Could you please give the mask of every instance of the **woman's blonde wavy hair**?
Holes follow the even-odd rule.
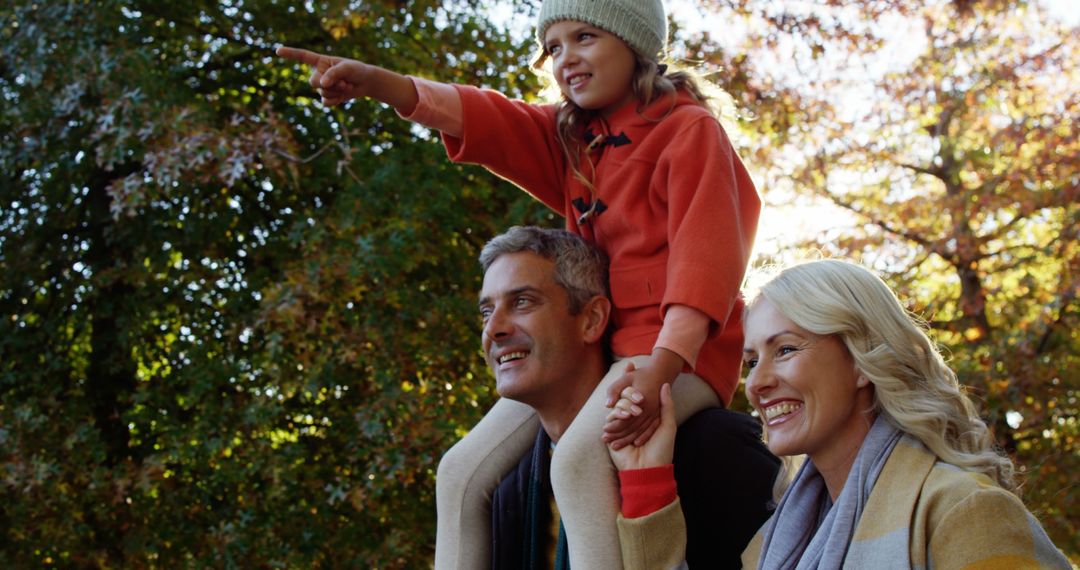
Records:
[[[1014,467],[1010,459],[997,450],[992,435],[935,345],[926,334],[926,323],[905,310],[894,293],[878,276],[856,264],[839,260],[823,259],[798,264],[784,269],[760,287],[758,294],[774,305],[778,311],[800,327],[818,335],[837,335],[855,360],[857,370],[874,385],[874,411],[888,416],[902,430],[918,439],[941,460],[967,470],[986,474],[1004,488],[1015,493]]]
[[[626,44],[635,54],[635,70],[631,80],[631,88],[638,102],[638,112],[663,96],[673,95],[679,91],[685,91],[693,100],[707,109],[722,122],[735,118],[734,105],[730,96],[716,85],[706,80],[692,70],[675,67],[673,63],[661,64]],[[595,173],[595,167],[587,153],[581,152],[590,144],[582,138],[589,123],[600,116],[599,111],[583,109],[575,104],[561,91],[546,64],[549,58],[547,51],[541,46],[532,63],[533,69],[541,74],[547,85],[541,94],[553,97],[557,94],[560,99],[556,113],[556,135],[573,175],[591,191],[596,192],[592,180]],[[671,107],[657,116],[644,118],[657,122],[663,120],[675,108],[675,98],[671,97]],[[587,168],[583,168],[581,158],[584,153],[587,160]]]

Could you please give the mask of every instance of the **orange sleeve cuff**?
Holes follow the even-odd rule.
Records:
[[[703,312],[687,305],[675,304],[669,307],[664,317],[663,324],[654,347],[666,349],[679,355],[691,369],[695,367],[700,350],[708,336],[711,318]]]
[[[410,76],[418,95],[418,103],[411,113],[406,114],[398,113],[404,119],[412,121],[455,137],[460,137],[463,133],[463,109],[460,95],[452,85]]]
[[[626,518],[636,518],[648,515],[674,502],[677,497],[677,490],[673,463],[658,467],[621,471],[619,473],[622,502],[621,513]]]

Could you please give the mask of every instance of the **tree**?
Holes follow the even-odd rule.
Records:
[[[559,223],[549,214],[493,176],[448,164],[434,136],[393,117],[391,110],[364,102],[330,112],[312,103],[303,71],[271,55],[279,43],[350,54],[408,72],[491,85],[511,92],[532,87],[532,74],[516,74],[532,43],[506,39],[477,2],[388,2],[284,6],[274,2],[166,3],[111,1],[102,3],[16,3],[1,10],[4,67],[0,71],[3,189],[0,266],[0,409],[6,542],[0,560],[5,566],[324,566],[415,567],[429,560],[433,541],[433,477],[437,456],[475,422],[493,398],[479,351],[475,300],[478,246],[511,222]]]
[[[480,168],[449,165],[435,135],[368,101],[329,111],[314,103],[304,70],[271,56],[279,43],[343,54],[437,79],[487,85],[524,97],[538,87],[526,65],[535,40],[507,32],[518,23],[491,17],[498,10],[532,21],[537,3],[448,0],[294,3],[248,0],[178,4],[126,0],[56,3],[17,0],[0,7],[0,417],[1,565],[12,567],[420,567],[430,563],[434,532],[433,483],[437,457],[477,421],[494,397],[478,348],[476,253],[483,242],[512,223],[562,224],[554,215]],[[1007,450],[1028,470],[1024,497],[1075,561],[1077,554],[1076,494],[1067,477],[1077,469],[1077,244],[1076,37],[1023,1],[911,4],[892,0],[811,5],[742,0],[699,4],[741,34],[676,27],[678,51],[719,69],[714,76],[733,95],[744,120],[733,127],[770,203],[812,195],[853,212],[857,222],[806,244],[875,265],[931,324]],[[911,54],[889,60],[890,29],[914,23]],[[866,80],[858,99],[835,98],[849,83]],[[778,51],[798,66],[776,65]]]
[[[1080,111],[1076,90],[1080,45],[1077,33],[1033,2],[935,2],[922,5],[884,0],[857,4],[792,5],[746,1],[719,8],[759,22],[737,48],[699,48],[726,65],[725,75],[741,87],[742,103],[756,114],[761,134],[750,136],[753,157],[771,205],[812,197],[847,212],[854,222],[789,246],[858,259],[882,272],[913,311],[927,317],[934,337],[947,348],[961,381],[977,399],[1002,448],[1016,459],[1024,480],[1023,499],[1042,519],[1055,541],[1075,559],[1080,550],[1075,487],[1069,476],[1080,468],[1077,389],[1080,384],[1080,301],[1080,153],[1075,120]],[[796,69],[769,67],[768,62],[788,58]]]

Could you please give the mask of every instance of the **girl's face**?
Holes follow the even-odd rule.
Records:
[[[796,325],[763,296],[752,307],[745,320],[744,363],[749,370],[746,380],[746,394],[765,424],[769,449],[776,455],[808,454],[819,468],[845,463],[856,454],[872,422],[869,412],[873,404],[872,386],[856,369],[853,359],[839,337],[816,335]]]
[[[544,48],[552,61],[552,71],[563,94],[582,109],[597,111],[606,116],[633,99],[632,80],[636,65],[636,57],[629,45],[615,35],[594,26],[577,21],[565,20],[551,25],[546,31]]]

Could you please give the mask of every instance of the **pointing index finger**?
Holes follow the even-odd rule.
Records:
[[[305,49],[282,46],[277,48],[275,52],[278,56],[312,66],[317,66],[321,57],[318,53]]]

